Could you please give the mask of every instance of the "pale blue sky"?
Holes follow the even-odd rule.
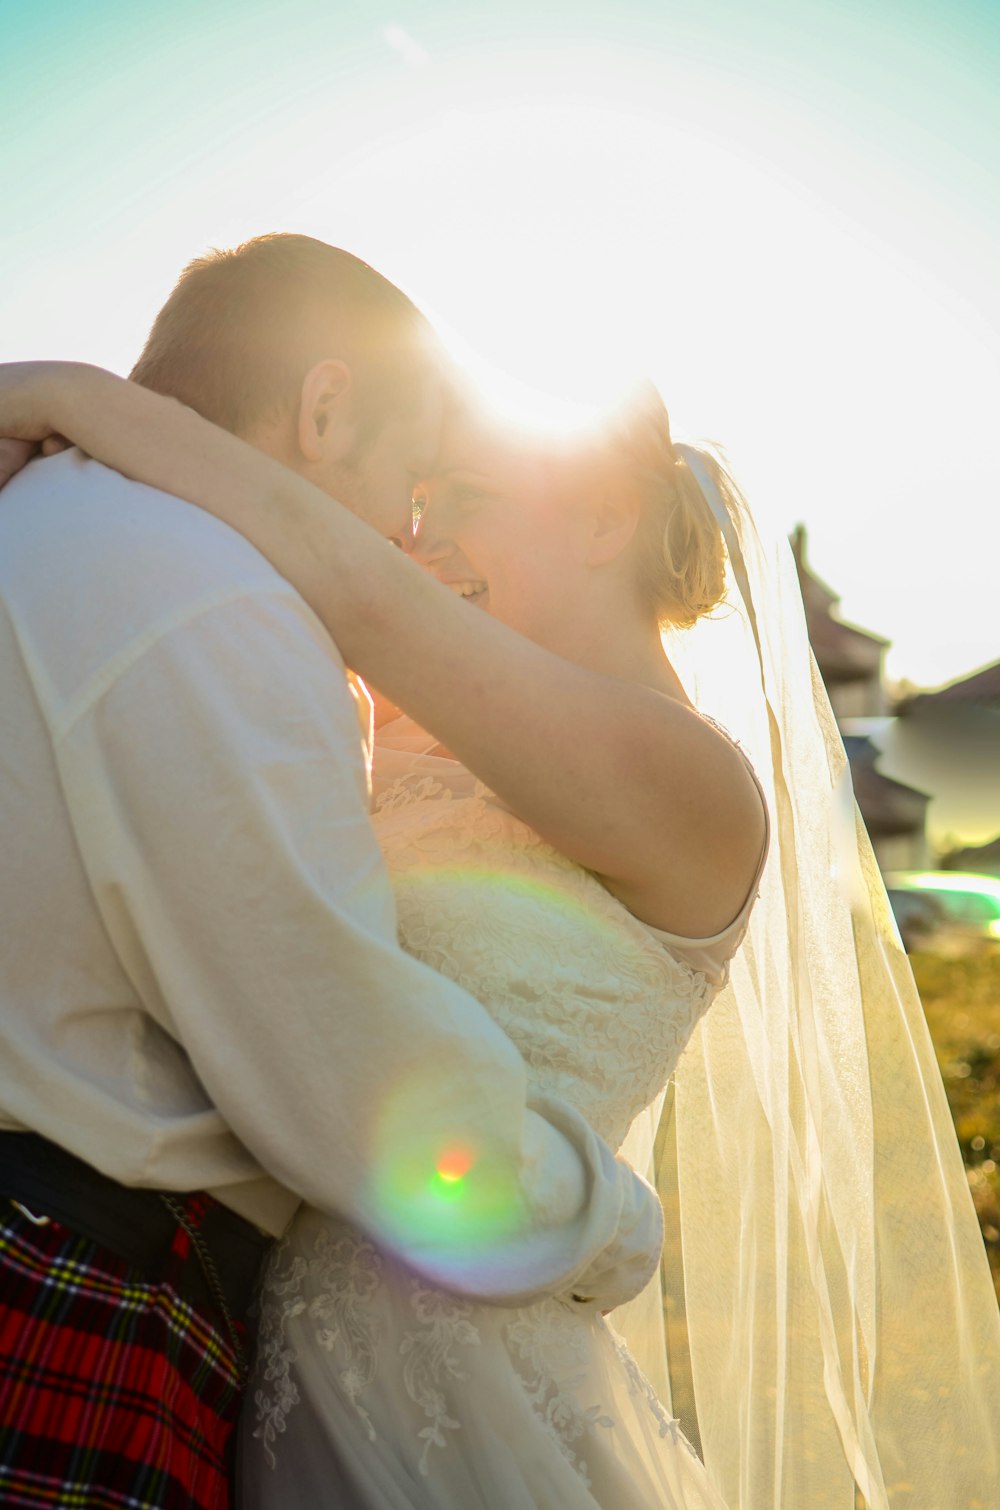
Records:
[[[844,613],[894,640],[890,670],[931,685],[1000,656],[998,593],[1000,466],[996,458],[1000,115],[1000,5],[959,0],[657,0],[656,5],[508,0],[500,5],[234,0],[0,2],[0,356],[72,355],[126,370],[181,265],[200,250],[274,228],[307,231],[367,256],[496,364],[569,388],[638,361],[659,378],[679,432],[724,440],[756,506],[783,524],[807,523],[815,569],[843,594]]]

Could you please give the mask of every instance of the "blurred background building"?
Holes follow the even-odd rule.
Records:
[[[878,860],[905,948],[954,958],[987,954],[1000,958],[1000,661],[934,691],[889,687],[883,669],[888,640],[839,618],[839,597],[808,565],[806,530],[799,524],[791,538],[810,638],[849,757],[855,794]]]
[[[930,859],[926,817],[931,794],[921,786],[888,774],[881,766],[881,747],[876,738],[893,721],[884,674],[884,659],[889,640],[843,621],[837,613],[839,596],[808,567],[806,530],[800,523],[792,534],[791,543],[803,598],[810,641],[840,727],[851,766],[855,794],[882,871],[925,868]]]
[[[1000,877],[1000,660],[937,690],[891,689],[884,678],[884,659],[889,640],[843,621],[838,614],[839,595],[817,576],[808,564],[806,530],[799,524],[791,537],[811,643],[845,742],[859,804],[882,869],[910,869],[933,865]]]

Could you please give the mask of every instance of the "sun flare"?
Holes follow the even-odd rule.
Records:
[[[578,429],[642,373],[658,383],[677,437],[722,439],[755,507],[785,531],[805,520],[817,569],[842,593],[844,615],[892,638],[889,672],[931,685],[996,656],[992,549],[968,550],[968,542],[996,540],[994,416],[999,405],[997,259],[995,8],[926,5],[903,31],[892,7],[809,5],[810,26],[788,25],[780,7],[727,7],[724,28],[711,8],[618,6],[549,23],[536,3],[452,22],[433,4],[422,15],[365,24],[355,6],[327,16],[318,35],[312,5],[193,8],[158,27],[153,49],[144,8],[102,3],[103,27],[42,0],[5,32],[11,79],[2,104],[20,148],[5,194],[5,268],[0,315],[7,358],[62,354],[127,371],[178,271],[192,255],[273,229],[298,230],[356,251],[409,291],[454,337],[456,349],[499,410],[529,428]],[[927,614],[943,582],[962,582],[960,615]],[[961,500],[961,529],[929,531],[943,499]],[[221,35],[234,69],[220,74]]]

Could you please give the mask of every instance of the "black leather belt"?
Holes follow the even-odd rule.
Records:
[[[129,1188],[111,1179],[67,1151],[36,1134],[0,1131],[0,1193],[28,1208],[30,1215],[50,1217],[112,1252],[153,1279],[161,1277],[179,1222],[192,1234],[193,1258],[181,1282],[189,1299],[227,1312],[242,1323],[255,1293],[262,1262],[272,1241],[247,1221],[214,1200],[190,1227],[184,1219],[192,1194]]]

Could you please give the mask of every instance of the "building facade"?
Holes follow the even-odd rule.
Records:
[[[850,763],[855,796],[882,870],[923,869],[929,862],[926,817],[930,797],[926,791],[886,768],[880,738],[892,722],[884,676],[884,660],[889,641],[843,621],[838,615],[839,596],[811,571],[806,558],[807,531],[799,524],[790,539],[804,605],[809,638],[842,734]]]

